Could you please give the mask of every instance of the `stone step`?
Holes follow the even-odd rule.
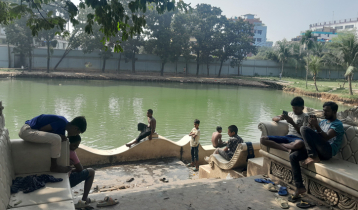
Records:
[[[264,174],[263,165],[264,159],[263,157],[259,157],[257,158],[253,158],[248,160],[247,175],[247,177],[253,176],[262,175]]]
[[[226,170],[220,169],[215,163],[212,168],[210,164],[205,164],[207,165],[203,165],[199,166],[199,179],[211,179],[215,178],[217,179],[236,178],[241,178],[246,176],[246,171],[241,171],[244,169]]]

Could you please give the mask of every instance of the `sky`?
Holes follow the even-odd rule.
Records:
[[[308,30],[310,24],[353,18],[358,18],[358,0],[302,0],[298,1],[288,0],[245,0],[247,1],[239,0],[184,0],[183,2],[190,3],[193,8],[198,4],[205,3],[216,7],[220,7],[223,12],[222,14],[227,16],[228,18],[248,14],[256,14],[255,18],[260,18],[267,27],[267,39],[275,42],[284,38],[289,40],[299,35],[301,31]],[[76,4],[78,4],[79,0],[71,0]]]

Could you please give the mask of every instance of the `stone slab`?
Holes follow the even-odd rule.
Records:
[[[264,163],[264,159],[263,157],[259,157],[257,158],[253,158],[248,160],[247,173],[247,177],[259,175],[263,175],[264,173],[265,172],[263,167]]]

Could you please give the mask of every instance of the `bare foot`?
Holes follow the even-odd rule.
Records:
[[[320,161],[320,159],[318,157],[314,158],[308,157],[303,163],[303,165],[308,165],[312,163],[319,163]]]
[[[295,190],[294,197],[296,198],[301,194],[302,194],[306,192],[306,189],[304,188],[298,188]]]
[[[54,167],[51,166],[50,169],[51,172],[63,173],[67,173],[72,170],[72,167],[68,166],[62,166],[58,165]]]

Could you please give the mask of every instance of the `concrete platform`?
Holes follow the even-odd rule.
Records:
[[[256,183],[254,179],[262,176],[226,180],[212,179],[208,179],[190,180],[157,184],[157,185],[140,188],[111,192],[95,194],[90,195],[90,198],[96,199],[97,201],[102,199],[106,196],[110,196],[115,199],[118,199],[120,203],[116,206],[101,208],[102,209],[112,209],[157,210],[229,210],[233,209],[240,210],[279,210],[281,209],[275,200],[275,194],[264,189],[262,183]],[[316,210],[328,210],[329,208],[320,205],[309,209]],[[291,210],[296,210],[300,209],[295,204],[289,203]],[[282,198],[287,200],[287,196]],[[94,204],[90,204],[97,209]]]
[[[259,157],[257,158],[253,158],[248,160],[247,173],[247,177],[259,175],[263,175],[265,171],[264,170],[263,165],[264,159],[263,157]]]

